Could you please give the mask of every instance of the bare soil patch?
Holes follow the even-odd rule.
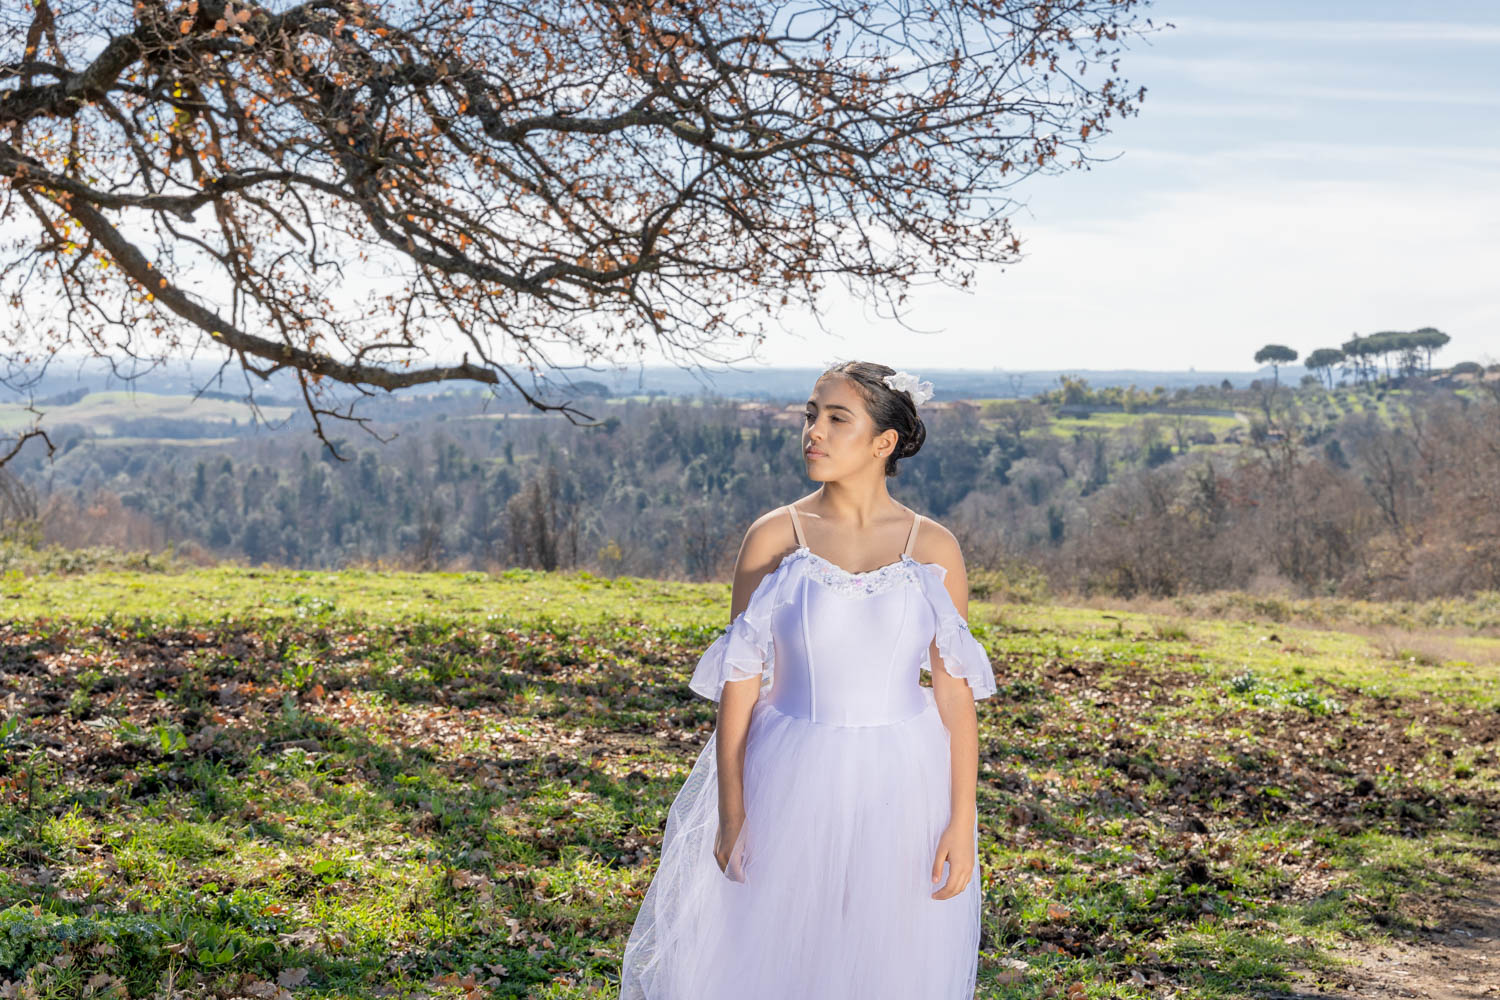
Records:
[[[1492,1000],[1500,996],[1500,868],[1478,884],[1474,894],[1438,908],[1420,930],[1398,933],[1389,944],[1361,946],[1345,955],[1356,963],[1340,974],[1343,981],[1331,991],[1314,994],[1374,1000],[1393,998],[1417,998],[1421,1000]]]

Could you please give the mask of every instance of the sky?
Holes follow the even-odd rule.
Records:
[[[1128,39],[1118,67],[1130,90],[1147,87],[1138,116],[1109,119],[1110,132],[1090,147],[1091,169],[1028,178],[1016,187],[1012,225],[1023,246],[1019,263],[979,270],[973,289],[916,288],[902,324],[840,291],[825,298],[823,328],[809,313],[785,312],[755,356],[728,366],[743,372],[762,366],[811,368],[857,357],[910,370],[964,368],[1006,371],[1160,370],[1251,371],[1260,346],[1280,342],[1305,355],[1359,334],[1434,326],[1453,337],[1438,362],[1500,362],[1500,72],[1500,0],[1156,0],[1141,11],[1164,29]],[[625,368],[684,361],[652,352]],[[560,365],[578,360],[560,352],[549,352]]]
[[[826,334],[805,314],[783,316],[787,332],[770,332],[756,359],[765,365],[807,367],[855,357],[917,371],[930,368],[1252,370],[1255,350],[1271,341],[1306,353],[1369,332],[1436,326],[1454,338],[1439,361],[1500,361],[1500,72],[1500,0],[1461,2],[1157,0],[1144,15],[1175,26],[1129,42],[1119,72],[1147,92],[1139,115],[1119,121],[1089,155],[1118,158],[1064,175],[1034,177],[1016,190],[1015,230],[1022,239],[1022,261],[980,272],[973,292],[918,289],[905,326],[876,315],[864,302],[842,296],[826,301]]]

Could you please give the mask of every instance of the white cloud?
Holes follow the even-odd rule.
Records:
[[[1315,61],[1223,55],[1186,56],[1157,53],[1128,57],[1124,66],[1131,79],[1148,82],[1148,95],[1141,105],[1143,116],[1159,103],[1170,103],[1171,98],[1161,99],[1154,95],[1183,91],[1191,101],[1233,102],[1237,97],[1270,98],[1298,101],[1332,101],[1388,104],[1401,103],[1463,107],[1487,107],[1500,104],[1500,91],[1490,81],[1456,89],[1419,86],[1432,78],[1415,65],[1371,66],[1367,60],[1345,61],[1330,59]],[[1357,76],[1362,76],[1380,85],[1359,85]]]
[[[1303,42],[1310,44],[1430,43],[1457,43],[1487,45],[1500,44],[1500,25],[1489,23],[1468,23],[1437,21],[1365,20],[1223,20],[1207,18],[1186,17],[1170,19],[1177,31],[1168,34],[1253,40]]]
[[[1310,85],[1272,86],[1255,85],[1244,89],[1258,96],[1273,96],[1296,100],[1313,100],[1386,104],[1399,103],[1418,104],[1426,106],[1439,105],[1466,107],[1489,107],[1500,106],[1500,91],[1495,93],[1401,89],[1321,86]]]
[[[1201,175],[1204,171],[1247,170],[1272,164],[1314,165],[1324,175],[1358,169],[1377,171],[1391,179],[1404,174],[1430,177],[1437,168],[1500,168],[1500,146],[1436,145],[1427,146],[1296,141],[1291,142],[1270,142],[1218,150],[1199,150],[1142,147],[1125,149],[1121,162],[1144,161],[1179,167]],[[1500,183],[1500,177],[1477,175],[1473,179],[1481,183]]]
[[[1150,119],[1161,118],[1247,118],[1285,120],[1304,117],[1303,109],[1284,103],[1247,103],[1228,100],[1182,100],[1149,98],[1142,105],[1141,117]]]
[[[1217,177],[1209,187],[1142,197],[1138,210],[1091,225],[1024,227],[1026,260],[1001,272],[982,274],[977,294],[929,290],[914,294],[910,323],[937,335],[912,334],[847,300],[832,309],[829,325],[848,334],[837,340],[814,334],[810,320],[800,324],[806,339],[777,338],[762,353],[773,364],[811,364],[829,354],[853,352],[901,365],[1025,368],[1183,368],[1248,370],[1254,350],[1268,341],[1285,342],[1301,351],[1336,344],[1356,332],[1435,325],[1454,336],[1449,361],[1500,355],[1500,301],[1493,293],[1500,269],[1500,185],[1446,184],[1436,177],[1420,185],[1375,181],[1264,181],[1241,175]]]

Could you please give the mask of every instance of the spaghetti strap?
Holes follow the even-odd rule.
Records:
[[[800,547],[807,548],[797,511],[794,505],[788,503],[787,508],[791,517],[797,542]]]
[[[923,517],[918,513],[914,517],[903,554],[907,556],[911,555],[912,549],[919,525]]]

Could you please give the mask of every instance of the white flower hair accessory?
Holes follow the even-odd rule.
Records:
[[[920,380],[914,375],[903,371],[899,371],[895,374],[884,376],[883,380],[892,390],[908,392],[914,404],[919,406],[933,397],[933,387],[930,381]]]

